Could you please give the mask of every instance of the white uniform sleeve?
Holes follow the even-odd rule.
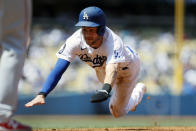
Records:
[[[111,44],[110,42],[110,47],[108,49],[108,58],[106,64],[112,63],[116,63],[125,62],[125,51],[123,47],[124,47],[123,44],[122,40],[118,37],[119,38],[115,39]]]
[[[69,39],[71,38],[68,38],[65,43],[61,46],[60,50],[56,53],[57,57],[68,61],[71,62],[73,61],[76,55],[76,47],[74,43]]]

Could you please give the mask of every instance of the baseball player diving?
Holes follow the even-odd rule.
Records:
[[[84,9],[80,12],[79,19],[78,23],[74,26],[78,26],[82,28],[80,28],[68,38],[57,53],[58,60],[55,66],[49,75],[40,92],[32,101],[28,102],[25,106],[27,107],[31,107],[35,105],[45,104],[45,99],[48,94],[54,89],[61,77],[75,57],[77,56],[95,70],[98,80],[103,84],[102,89],[96,91],[96,93],[92,96],[90,100],[92,103],[101,102],[107,100],[110,96],[111,89],[113,93],[110,100],[109,107],[111,113],[115,118],[120,117],[126,114],[130,111],[135,111],[136,107],[141,101],[143,96],[146,91],[146,86],[142,83],[138,83],[136,84],[140,69],[140,61],[138,56],[136,52],[129,47],[124,45],[120,37],[116,34],[109,28],[106,25],[106,20],[104,12],[100,8],[93,6]]]

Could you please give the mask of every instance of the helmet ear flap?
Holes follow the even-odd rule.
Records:
[[[105,26],[99,26],[98,28],[98,32],[96,33],[100,36],[103,36],[105,32]]]

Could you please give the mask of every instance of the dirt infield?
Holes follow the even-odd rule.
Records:
[[[83,128],[67,129],[35,129],[32,131],[196,131],[196,127],[147,127],[143,128],[139,127],[141,128],[134,127],[136,128],[131,127],[133,128]]]

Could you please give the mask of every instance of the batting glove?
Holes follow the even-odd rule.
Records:
[[[101,102],[107,100],[110,96],[109,92],[110,94],[111,90],[112,89],[110,84],[105,83],[103,86],[104,87],[100,90],[97,90],[95,94],[91,97],[90,102],[92,103],[96,103]]]

